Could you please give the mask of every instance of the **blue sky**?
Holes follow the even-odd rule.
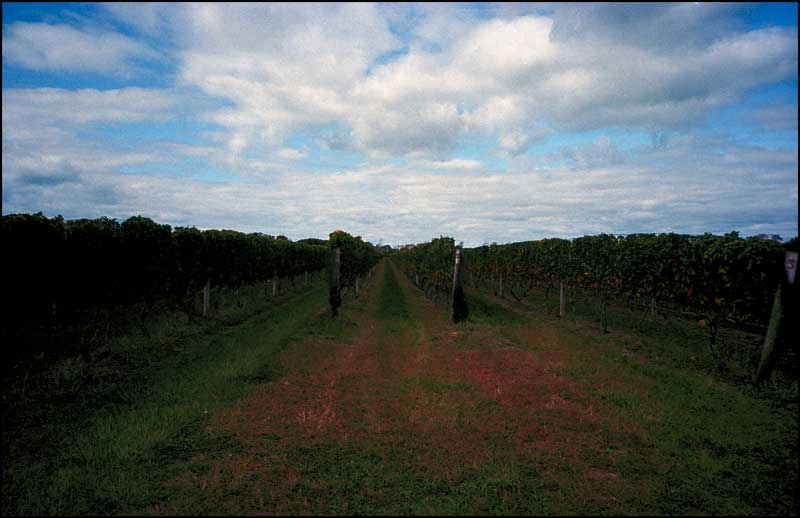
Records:
[[[283,234],[292,238],[323,237],[339,227],[373,242],[396,244],[425,241],[443,234],[472,245],[600,233],[669,232],[797,235],[797,3],[521,4],[171,4],[3,3],[2,146],[3,214],[38,211],[67,218],[144,215],[168,224]]]

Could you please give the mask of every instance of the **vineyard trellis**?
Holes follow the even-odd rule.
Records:
[[[353,236],[341,230],[336,230],[329,235],[330,256],[328,264],[329,274],[329,302],[332,314],[336,316],[341,305],[342,297],[347,289],[352,289],[356,297],[358,297],[359,284],[361,279],[369,274],[377,263],[381,256],[372,245],[365,243],[360,236]]]
[[[716,356],[719,326],[726,325],[767,333],[777,286],[784,286],[778,295],[782,315],[796,310],[797,286],[786,284],[783,265],[786,250],[797,250],[797,239],[783,245],[777,241],[754,238],[743,239],[734,233],[727,235],[685,235],[668,233],[619,236],[603,234],[572,239],[547,239],[499,245],[494,244],[464,249],[467,280],[471,286],[492,291],[501,297],[509,294],[520,302],[534,288],[544,289],[547,297],[552,290],[559,291],[559,315],[564,316],[567,293],[579,290],[589,294],[596,304],[603,331],[609,330],[608,309],[610,301],[622,302],[641,311],[639,323],[649,314],[675,315],[697,319],[708,332],[708,348]],[[431,297],[447,291],[453,274],[452,254],[455,246],[453,237],[441,237],[398,253],[397,258],[405,274]],[[796,336],[794,322],[787,322],[787,328],[781,332],[787,344]]]
[[[145,322],[155,303],[164,300],[184,309],[191,317],[197,316],[194,301],[202,290],[207,305],[209,287],[237,290],[242,286],[284,279],[291,281],[297,276],[320,271],[326,267],[328,248],[314,244],[294,243],[285,238],[255,233],[247,234],[231,230],[202,230],[184,227],[173,228],[141,216],[132,217],[120,223],[110,218],[84,219],[65,221],[62,217],[48,218],[40,214],[2,215],[2,234],[5,267],[4,292],[7,301],[3,327],[4,338],[13,336],[18,328],[28,323],[75,320],[123,306],[138,306],[142,333],[147,333]]]
[[[489,245],[466,250],[471,278],[487,280],[499,286],[501,282],[507,287],[528,290],[534,287],[556,289],[562,284],[569,289],[581,288],[593,294],[599,306],[604,329],[608,328],[606,307],[610,297],[620,298],[644,312],[671,311],[709,321],[711,345],[715,340],[714,327],[722,322],[764,327],[769,319],[771,299],[782,272],[784,249],[780,243],[755,238],[745,239],[707,234],[700,236],[669,234],[636,234],[622,237],[602,234],[573,240],[549,239],[502,245]]]

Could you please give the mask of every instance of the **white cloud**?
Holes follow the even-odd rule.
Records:
[[[287,160],[299,160],[304,158],[309,155],[307,149],[284,148],[279,150],[276,154],[279,158]]]
[[[499,143],[501,148],[513,155],[521,153],[527,150],[531,140],[527,132],[517,130],[500,136]]]
[[[219,152],[218,149],[211,146],[202,146],[177,143],[167,142],[163,145],[168,149],[186,156],[197,157],[210,157]]]
[[[160,54],[143,43],[118,33],[105,30],[81,30],[68,25],[54,25],[43,23],[16,22],[5,28],[2,41],[3,58],[10,64],[40,71],[85,72],[117,75],[129,75],[138,70],[136,60],[160,60]]]
[[[530,115],[526,110],[527,104],[526,100],[520,95],[507,95],[505,96],[493,96],[483,101],[474,109],[465,113],[463,119],[468,128],[490,133],[506,130],[527,125]]]
[[[417,160],[410,162],[409,167],[412,168],[419,168],[433,170],[458,170],[462,171],[475,170],[479,170],[483,168],[483,165],[480,160],[468,159],[451,159],[449,160],[440,161],[422,160]]]
[[[47,88],[31,89],[4,89],[2,97],[2,158],[4,199],[12,202],[26,192],[44,196],[58,195],[66,190],[82,186],[91,175],[113,172],[121,168],[172,162],[172,158],[161,150],[116,148],[101,140],[79,138],[80,131],[99,123],[113,123],[118,124],[163,121],[170,117],[169,110],[175,103],[173,96],[162,91],[137,88],[130,88],[102,91],[92,89],[70,90]],[[74,202],[84,206],[92,205],[93,200],[83,195],[62,203]],[[35,206],[36,197],[28,201]]]
[[[91,89],[71,90],[52,88],[14,89],[4,89],[2,99],[2,114],[4,137],[7,129],[15,129],[8,134],[12,137],[20,132],[20,127],[28,126],[36,122],[42,125],[54,126],[62,123],[85,124],[105,122],[123,122],[164,121],[172,116],[169,110],[177,103],[173,95],[160,90],[131,87],[111,90],[99,90]]]
[[[99,5],[119,20],[145,34],[153,36],[162,36],[166,33],[171,34],[174,29],[171,22],[171,11],[175,9],[175,4],[156,2],[103,2]]]
[[[752,88],[797,74],[796,30],[768,28],[745,32],[733,23],[736,8],[669,6],[613,8],[601,6],[559,7],[553,17],[532,15],[485,20],[459,8],[442,5],[382,7],[342,5],[320,9],[290,6],[223,6],[204,4],[183,10],[186,20],[183,79],[211,94],[231,100],[234,105],[213,115],[213,120],[229,129],[229,148],[236,153],[254,145],[281,146],[294,130],[337,122],[349,129],[348,146],[376,157],[417,153],[441,159],[464,142],[467,134],[493,135],[501,149],[511,154],[523,152],[545,127],[556,131],[594,129],[610,125],[648,129],[685,128],[702,123],[713,108],[736,102]],[[390,32],[387,20],[398,19],[397,13],[410,14],[417,24],[407,30],[405,45]],[[376,61],[386,52],[403,48],[408,50],[386,64]],[[679,31],[687,44],[668,46],[669,30]],[[650,28],[629,34],[616,31],[631,25]]]
[[[579,169],[590,169],[598,167],[604,167],[621,164],[624,160],[623,154],[619,150],[611,138],[607,136],[600,136],[591,143],[587,145],[562,149],[562,157],[566,159],[572,168]]]
[[[264,144],[279,145],[297,128],[324,124],[342,118],[354,108],[348,92],[376,58],[399,44],[373,6],[364,4],[328,5],[319,6],[270,4],[266,5],[240,4],[235,6],[216,4],[198,4],[185,9],[182,13],[186,28],[181,37],[187,42],[181,71],[184,82],[199,86],[208,94],[231,100],[235,106],[216,114],[213,120],[229,129],[231,136],[230,148],[238,152],[246,146]]]
[[[414,242],[445,234],[464,240],[469,247],[487,240],[502,242],[557,236],[569,237],[602,232],[620,233],[674,231],[690,233],[744,231],[756,224],[786,236],[796,234],[797,208],[797,153],[695,138],[673,138],[659,149],[649,148],[623,162],[596,158],[592,168],[563,166],[532,169],[521,162],[509,171],[490,172],[473,160],[411,161],[406,165],[368,165],[346,169],[334,174],[313,173],[256,161],[231,164],[250,179],[247,183],[212,183],[193,180],[113,173],[124,162],[154,160],[159,157],[117,156],[100,167],[88,160],[70,163],[70,169],[52,167],[62,175],[42,178],[20,175],[24,163],[3,161],[4,212],[35,209],[68,214],[126,216],[140,213],[174,225],[192,224],[204,227],[282,233],[294,239],[323,235],[340,227],[374,242],[381,238],[390,243]],[[587,149],[614,149],[610,139],[600,138]],[[28,164],[25,169],[45,170],[41,162]],[[70,157],[69,150],[53,149],[54,155]]]

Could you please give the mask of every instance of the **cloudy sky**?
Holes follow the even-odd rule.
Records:
[[[603,233],[664,232],[798,235],[798,81],[797,4],[397,4],[42,4],[2,3],[2,213],[43,211],[47,216],[126,218],[137,213],[171,225],[284,234],[293,239],[324,236],[339,227],[373,242],[401,244],[449,234],[467,245]]]

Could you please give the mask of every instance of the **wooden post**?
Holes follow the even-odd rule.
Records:
[[[355,282],[355,298],[358,298],[359,294],[359,277],[356,277]]]
[[[417,272],[415,275],[415,283],[419,288],[420,283],[419,279],[419,275]]]
[[[566,293],[564,283],[560,281],[560,294],[559,317],[564,318],[566,311]]]
[[[309,284],[309,272],[307,271],[305,271],[304,276],[304,282],[305,286],[308,286]]]
[[[461,278],[462,258],[462,250],[457,248],[455,252],[455,258],[453,280],[452,300],[451,304],[452,308],[452,319],[454,323],[456,323],[466,318],[468,314],[468,309],[463,290]]]
[[[203,316],[206,317],[208,313],[210,300],[210,279],[208,279],[203,289]]]
[[[776,291],[770,319],[756,376],[756,383],[759,384],[767,380],[772,370],[772,359],[783,314],[783,310],[781,300],[781,282]]]
[[[785,255],[785,262],[784,262],[786,277],[782,279],[776,291],[770,319],[755,380],[758,385],[768,380],[775,363],[775,347],[781,330],[784,311],[783,304],[783,293],[790,290],[795,280],[798,252],[787,251]],[[784,284],[786,284],[786,288],[782,289]]]
[[[337,247],[332,251],[329,270],[329,300],[332,316],[338,316],[338,309],[341,305],[340,280],[341,256],[341,249]]]
[[[787,251],[785,255],[785,259],[784,266],[785,268],[787,281],[789,285],[794,285],[796,274],[797,265],[798,257],[798,252],[791,251]]]
[[[275,269],[272,284],[272,295],[274,298],[277,294],[277,287],[278,279],[277,272]]]
[[[604,333],[608,333],[608,328],[607,295],[606,288],[600,287],[601,309],[601,320],[603,331]]]
[[[502,276],[500,276],[499,283],[499,297],[502,298],[503,298],[504,294],[504,285],[503,287],[504,277]]]

